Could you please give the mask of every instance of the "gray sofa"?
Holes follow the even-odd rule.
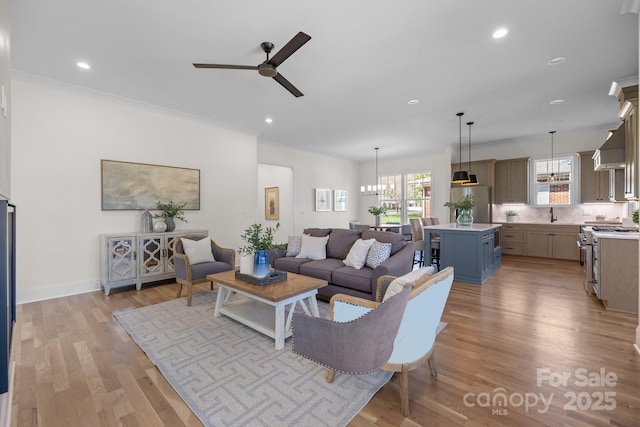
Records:
[[[402,234],[367,230],[329,229],[309,228],[302,232],[315,237],[329,236],[326,248],[327,256],[324,260],[313,260],[288,256],[282,251],[270,251],[270,260],[274,269],[290,272],[326,280],[329,285],[319,289],[319,298],[328,299],[335,294],[340,293],[374,300],[377,278],[384,275],[401,276],[411,271],[415,249],[414,245],[405,241]],[[353,244],[360,238],[365,240],[373,238],[382,243],[391,243],[391,256],[374,269],[365,266],[361,270],[345,265],[343,261],[347,256]]]

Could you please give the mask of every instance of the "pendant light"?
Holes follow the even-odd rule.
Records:
[[[469,177],[467,171],[461,171],[461,154],[462,148],[461,123],[461,117],[465,114],[461,112],[456,114],[459,119],[459,151],[460,155],[459,159],[458,170],[453,174],[451,184],[460,184],[464,183],[469,182]]]
[[[361,195],[379,195],[379,191],[386,188],[382,186],[378,183],[378,153],[379,147],[375,147],[375,180],[373,185],[361,186]]]
[[[469,160],[468,167],[469,181],[462,184],[464,186],[474,186],[479,185],[479,182],[476,175],[472,173],[470,164],[471,160],[471,126],[475,123],[473,122],[467,122],[467,124],[469,128],[469,137],[468,141],[469,153]]]
[[[555,131],[550,131],[551,137],[551,173],[549,177],[549,182],[554,182],[556,181],[556,177],[553,171],[553,166],[554,162],[553,158],[554,146],[553,142]]]

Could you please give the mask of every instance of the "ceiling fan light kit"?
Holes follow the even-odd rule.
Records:
[[[260,46],[262,50],[266,53],[266,60],[262,63],[256,66],[241,65],[219,64],[193,63],[194,68],[206,68],[252,70],[257,70],[260,75],[266,77],[271,77],[296,97],[300,97],[304,94],[299,90],[278,72],[277,67],[280,65],[307,42],[312,38],[303,32],[298,32],[291,40],[270,59],[269,56],[275,45],[270,42],[262,42]]]

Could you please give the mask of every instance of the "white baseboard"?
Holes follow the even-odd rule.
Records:
[[[24,289],[16,289],[16,303],[21,304],[45,300],[90,292],[101,290],[101,284],[100,280],[87,280],[67,283],[63,283],[50,286]]]
[[[0,426],[10,426],[11,424],[12,405],[13,387],[14,378],[15,370],[15,363],[12,357],[9,366],[9,387],[7,392],[0,395]]]

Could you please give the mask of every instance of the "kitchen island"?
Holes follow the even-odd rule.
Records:
[[[594,248],[595,253],[594,272],[599,289],[599,296],[607,309],[631,313],[638,313],[639,299],[638,240],[639,240],[638,232],[632,233],[598,232],[592,232],[596,244]]]
[[[443,224],[423,227],[424,235],[425,254],[431,254],[431,235],[439,235],[440,255],[440,269],[449,266],[454,267],[454,280],[474,284],[481,284],[496,271],[501,267],[501,224],[474,223],[467,226],[462,226],[455,223]]]

